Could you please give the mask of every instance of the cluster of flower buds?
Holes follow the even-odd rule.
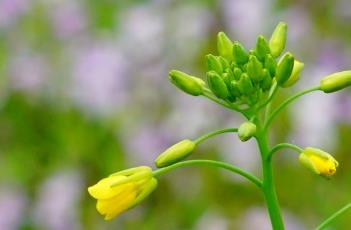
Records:
[[[223,32],[218,32],[217,41],[218,57],[209,53],[206,57],[208,70],[206,74],[208,87],[216,97],[229,103],[234,103],[237,105],[247,104],[249,106],[255,105],[271,88],[274,82],[281,87],[288,87],[294,84],[299,78],[300,72],[302,71],[304,64],[296,60],[291,53],[287,52],[278,61],[277,59],[282,53],[285,48],[287,33],[287,24],[280,22],[275,29],[268,43],[263,35],[258,36],[256,44],[254,49],[247,51],[238,41],[232,42],[228,36]],[[172,83],[187,93],[196,96],[203,94],[206,87],[205,83],[200,79],[176,70],[172,70],[169,75]]]

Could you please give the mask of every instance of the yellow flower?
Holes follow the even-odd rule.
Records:
[[[115,217],[124,211],[135,206],[135,205],[139,203],[155,189],[157,185],[157,180],[153,177],[151,167],[141,166],[139,167],[133,168],[121,171],[113,174],[108,177],[101,180],[96,184],[88,188],[89,194],[97,200],[96,207],[99,213],[105,216],[105,220],[109,220]]]
[[[306,147],[300,155],[299,157],[299,161],[305,166],[310,169],[317,174],[325,177],[329,177],[333,175],[336,171],[336,167],[338,167],[338,162],[329,154],[319,149],[314,148],[310,147]]]

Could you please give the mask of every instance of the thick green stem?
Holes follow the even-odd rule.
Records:
[[[284,226],[279,205],[278,200],[276,193],[273,178],[272,165],[271,158],[267,156],[269,156],[270,152],[269,146],[267,138],[267,134],[264,130],[260,130],[259,134],[256,137],[261,154],[262,158],[263,182],[263,187],[262,187],[265,199],[273,230],[284,230]]]
[[[349,203],[333,214],[327,219],[319,225],[316,229],[316,230],[320,230],[324,229],[333,222],[336,218],[340,216],[350,209],[351,209],[351,202]]]
[[[160,176],[168,172],[178,168],[187,166],[200,165],[214,167],[225,169],[238,174],[249,180],[260,188],[262,187],[262,182],[258,178],[247,172],[242,169],[239,168],[230,164],[224,162],[209,160],[186,160],[188,161],[184,161],[176,163],[167,167],[162,168],[157,170],[153,172],[154,177]]]

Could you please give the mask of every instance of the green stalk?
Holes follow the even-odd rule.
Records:
[[[194,141],[194,142],[196,145],[216,135],[217,135],[230,132],[236,132],[239,130],[236,128],[225,128],[227,129],[222,129],[211,132],[204,135],[200,137],[195,140]]]
[[[257,142],[261,153],[262,160],[263,180],[263,184],[262,188],[264,195],[267,207],[271,222],[273,230],[284,230],[284,226],[278,201],[275,188],[273,179],[272,162],[271,157],[269,157],[270,151],[266,131],[261,129],[256,137]]]
[[[227,163],[219,161],[207,160],[189,160],[180,162],[174,164],[154,171],[153,173],[154,177],[157,177],[169,172],[175,169],[182,167],[197,165],[200,165],[214,167],[225,169],[238,174],[249,180],[260,188],[262,187],[262,182],[258,178],[251,174],[237,167]]]
[[[350,209],[351,209],[351,202],[349,203],[333,214],[323,222],[316,228],[316,230],[320,230],[324,229],[333,222],[336,218],[340,216]]]

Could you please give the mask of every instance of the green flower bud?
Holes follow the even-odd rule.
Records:
[[[190,155],[194,149],[195,149],[196,145],[193,141],[186,139],[185,139],[167,149],[156,158],[155,163],[158,168],[160,168],[165,167],[180,161]]]
[[[248,140],[255,135],[256,131],[256,125],[254,123],[250,122],[245,122],[241,124],[238,130],[238,136],[240,140],[244,142]]]
[[[209,55],[206,55],[207,63],[208,70],[210,71],[212,70],[220,74],[223,72],[223,68],[221,63],[218,57],[215,56],[211,54],[207,54]]]
[[[252,80],[252,81],[256,83],[260,82],[263,78],[262,73],[262,65],[258,59],[257,60],[256,56],[250,56],[249,61],[246,68],[247,73]]]
[[[177,87],[186,93],[195,96],[201,95],[203,93],[203,89],[205,85],[205,83],[202,79],[195,77],[189,75],[183,72],[176,70],[171,70],[169,73],[169,78],[171,82],[172,83]]]
[[[304,66],[304,63],[300,62],[296,60],[294,60],[294,64],[293,69],[291,75],[287,81],[281,86],[284,87],[289,87],[296,83],[299,80],[300,76],[301,73]]]
[[[234,67],[233,73],[235,80],[239,80],[241,76],[242,72],[242,70],[241,69],[236,67],[235,69]]]
[[[236,63],[240,65],[241,65],[245,64],[248,60],[249,57],[247,51],[245,49],[239,42],[235,41],[233,45],[233,58]]]
[[[256,46],[255,53],[259,60],[264,61],[266,55],[269,54],[270,54],[270,49],[268,44],[264,36],[260,35],[259,37],[258,35]]]
[[[238,83],[239,82],[233,81],[232,80],[229,87],[231,95],[233,95],[235,97],[240,97],[241,95]]]
[[[343,89],[351,85],[351,70],[347,70],[349,71],[345,71],[334,73],[323,78],[320,82],[320,89],[326,93],[330,93],[335,92],[339,90]]]
[[[209,71],[208,73],[207,71],[207,81],[209,86],[212,91],[218,98],[225,99],[229,96],[229,92],[226,85],[224,81],[217,73],[213,71]]]
[[[218,58],[219,62],[220,61],[222,68],[222,70],[224,70],[231,67],[230,66],[230,65],[228,61],[224,58],[220,56]]]
[[[328,153],[316,148],[308,147],[303,150],[303,152],[299,155],[299,159],[300,163],[315,173],[324,177],[328,178],[333,175],[336,171],[337,166],[338,168],[338,163],[333,156],[332,156]]]
[[[232,53],[233,47],[233,43],[227,36],[224,32],[219,32],[217,36],[217,48],[219,55],[225,58],[229,61],[232,61],[233,59],[233,51]]]
[[[270,89],[272,85],[272,79],[268,70],[267,69],[263,69],[263,79],[261,83],[261,87],[263,91],[266,91]]]
[[[277,57],[280,56],[280,55],[285,48],[286,41],[287,37],[287,24],[283,22],[279,22],[271,36],[269,43],[270,50],[273,57]]]
[[[271,76],[275,76],[276,72],[276,70],[277,64],[275,60],[272,56],[271,54],[267,54],[264,61],[264,68],[266,68],[269,72]]]
[[[279,86],[282,86],[289,78],[291,76],[294,65],[294,58],[290,53],[286,53],[281,59],[279,63],[278,64],[276,71],[276,79]]]
[[[251,80],[249,76],[245,73],[244,72],[241,76],[240,81],[239,79],[238,85],[240,92],[245,95],[250,95],[254,90],[254,88]]]

